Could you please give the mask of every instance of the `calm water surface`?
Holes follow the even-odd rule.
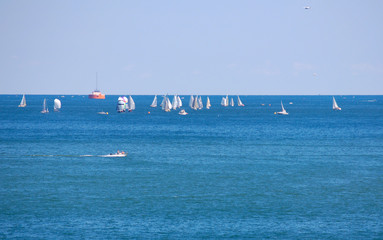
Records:
[[[62,107],[61,112],[53,112],[53,99],[59,96],[27,96],[27,108],[17,108],[22,96],[0,95],[0,238],[40,239],[117,238],[224,239],[263,238],[278,239],[383,239],[383,96],[336,96],[341,112],[332,111],[332,96],[240,96],[246,107],[220,107],[221,96],[210,96],[213,108],[194,111],[185,106],[188,116],[180,116],[176,110],[169,113],[149,107],[154,96],[135,96],[136,110],[130,113],[117,114],[115,110],[118,96],[109,96],[104,100],[91,100],[84,96],[60,96]],[[129,151],[128,158],[108,158],[98,157],[119,150]],[[290,115],[286,116],[274,115],[280,108],[281,99]],[[51,113],[40,114],[44,97],[48,101]],[[108,111],[110,115],[97,115],[101,110]],[[184,96],[184,106],[189,102],[189,96]]]

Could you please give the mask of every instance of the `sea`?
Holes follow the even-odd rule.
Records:
[[[88,99],[87,95],[26,95],[27,107],[18,108],[22,95],[0,95],[0,239],[383,239],[383,96],[334,96],[342,111],[332,111],[332,96],[240,96],[245,107],[220,106],[222,96],[209,96],[213,107],[196,111],[188,108],[189,96],[181,96],[187,116],[178,115],[179,110],[168,112],[150,106],[154,95],[132,96],[136,104],[134,112],[116,113],[117,96],[107,95],[105,100]],[[129,152],[127,157],[115,158],[102,156],[119,151]],[[61,99],[62,107],[58,113],[53,111],[54,98]],[[40,114],[45,97],[50,111],[46,114]],[[281,110],[281,100],[289,116],[274,114]],[[110,114],[100,115],[101,110]],[[201,98],[206,103],[206,95]]]

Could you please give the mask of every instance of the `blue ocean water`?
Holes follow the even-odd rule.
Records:
[[[383,96],[335,96],[342,111],[332,112],[332,96],[240,96],[246,107],[220,107],[221,96],[210,96],[213,108],[194,111],[185,106],[188,116],[180,116],[176,110],[169,113],[149,107],[154,96],[133,96],[136,103],[136,111],[119,114],[115,111],[118,96],[107,96],[105,100],[92,100],[84,96],[60,96],[62,107],[61,112],[53,112],[53,96],[27,95],[27,108],[17,108],[22,96],[0,94],[0,238],[78,239],[121,238],[151,239],[156,238],[183,239],[241,239],[245,238],[272,239],[383,239]],[[98,156],[125,149],[129,153],[127,158],[105,158]],[[48,102],[51,113],[40,114],[44,97]],[[289,116],[274,115],[280,109],[282,99]],[[97,115],[98,111],[108,111],[110,115]],[[184,106],[189,102],[189,96],[184,96]]]

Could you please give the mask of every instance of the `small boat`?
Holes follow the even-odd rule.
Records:
[[[209,109],[210,109],[211,105],[209,97],[207,97],[206,108]]]
[[[61,101],[58,99],[54,99],[54,111],[57,112],[61,109]]]
[[[183,109],[177,114],[182,115],[187,115],[188,113]]]
[[[101,111],[103,112],[99,112],[96,114],[104,115],[108,115],[108,112]]]
[[[130,95],[129,98],[127,106],[129,112],[133,111],[134,109],[135,111],[135,103],[132,97]]]
[[[124,100],[124,98],[120,97],[119,96],[118,101],[116,109],[118,113],[121,113],[126,111],[126,104]]]
[[[234,107],[232,106],[234,106],[234,101],[232,97],[230,100],[230,106]]]
[[[115,153],[111,153],[107,155],[101,155],[101,157],[126,157],[128,153],[122,152],[119,152]]]
[[[154,108],[157,107],[157,95],[155,95],[154,99],[151,105],[149,106]]]
[[[229,104],[228,96],[227,94],[225,99],[225,97],[222,97],[221,104],[222,106],[227,107]]]
[[[341,109],[337,104],[334,97],[333,98],[333,110],[340,111]]]
[[[245,106],[242,102],[239,96],[237,96],[237,102],[238,106]]]
[[[288,114],[284,108],[283,105],[282,100],[281,103],[282,111],[278,112],[277,113],[277,114],[282,115],[288,115]]]
[[[19,106],[18,104],[18,107],[26,107],[26,103],[25,94],[24,93],[21,101]]]
[[[44,97],[43,106],[43,110],[40,112],[44,114],[46,113],[50,113],[49,112],[46,102],[46,99]]]

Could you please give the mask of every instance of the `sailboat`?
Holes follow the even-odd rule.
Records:
[[[222,97],[221,104],[222,106],[227,107],[229,104],[228,96],[227,94],[225,99],[225,97]]]
[[[182,106],[182,101],[180,97],[178,96],[177,95],[178,104],[178,108],[181,108]]]
[[[157,107],[157,95],[155,95],[154,99],[151,105],[149,106],[152,107]]]
[[[197,95],[194,99],[193,104],[192,102],[192,107],[190,107],[194,110],[200,109],[199,108],[199,104],[198,97]]]
[[[54,99],[54,111],[58,112],[61,108],[61,101],[58,99]]]
[[[189,103],[189,107],[192,108],[193,108],[194,98],[192,94],[190,97]]]
[[[335,110],[340,111],[341,109],[337,104],[335,99],[333,96],[333,110]]]
[[[178,100],[177,95],[174,95],[172,105],[173,110],[175,110],[179,107],[178,104]]]
[[[50,113],[49,112],[46,102],[46,99],[44,97],[43,106],[43,110],[40,112],[44,114],[46,113]]]
[[[201,96],[199,96],[198,101],[198,109],[203,109],[203,104]]]
[[[133,110],[135,110],[135,102],[134,102],[132,97],[130,96],[129,95],[128,107],[128,111],[131,112]]]
[[[25,94],[23,94],[23,96],[19,106],[17,107],[26,107],[26,103]]]
[[[233,108],[234,105],[234,101],[233,98],[231,98],[230,104]]]
[[[121,113],[126,111],[126,102],[123,97],[119,97],[118,99],[117,106],[116,108],[118,113]]]
[[[170,112],[172,108],[172,105],[169,98],[166,96],[165,104],[164,109],[166,112]]]
[[[210,109],[211,105],[209,97],[207,97],[207,101],[206,106],[207,109]]]
[[[283,105],[282,100],[281,103],[282,111],[278,112],[277,113],[277,114],[282,115],[288,115],[288,114],[284,108]]]
[[[239,96],[237,96],[237,102],[238,106],[245,106],[242,102]]]

